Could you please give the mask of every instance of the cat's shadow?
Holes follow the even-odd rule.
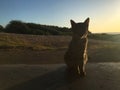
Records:
[[[8,90],[56,90],[58,88],[66,86],[73,80],[73,77],[70,81],[70,75],[68,80],[68,76],[67,75],[69,74],[66,74],[66,70],[65,67],[64,67],[57,69],[57,70],[43,75],[33,79],[17,85],[7,89]]]

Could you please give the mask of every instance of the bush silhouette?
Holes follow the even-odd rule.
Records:
[[[27,34],[31,33],[31,31],[29,27],[24,23],[20,21],[12,21],[6,26],[5,31],[5,32],[10,33],[16,33]]]
[[[36,33],[37,31],[37,34],[44,35],[63,35],[63,33],[67,32],[71,32],[68,28],[64,28],[56,26],[44,25],[32,23],[26,23],[28,27],[32,30],[32,32]],[[63,31],[63,29],[64,29],[64,30]]]
[[[9,22],[9,23],[5,28],[4,32],[11,33],[27,34],[40,35],[70,35],[71,34],[71,30],[65,27],[52,26],[48,25],[44,25],[32,23],[25,23],[17,20],[13,20]]]
[[[4,29],[2,25],[0,25],[0,32],[3,32]]]

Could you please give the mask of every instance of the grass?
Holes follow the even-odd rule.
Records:
[[[64,36],[44,36],[30,35],[14,34],[0,33],[0,49],[11,49],[15,48],[19,49],[18,48],[25,49],[40,50],[51,49],[55,49],[64,48],[65,47],[66,39],[69,39],[69,37],[67,38]],[[59,40],[59,44],[58,42]]]
[[[42,64],[64,63],[64,54],[66,51],[68,47],[71,37],[69,36],[44,36],[34,35],[30,35],[14,34],[0,33],[0,64]],[[120,50],[120,44],[118,36],[117,35],[117,39],[115,35],[116,40],[112,41],[107,39],[103,40],[97,38],[89,38],[88,51],[89,58],[89,62],[119,62],[120,60],[119,54]]]
[[[16,48],[27,49],[38,50],[53,49],[57,49],[66,48],[68,45],[71,39],[71,37],[69,36],[46,36],[34,35],[30,35],[14,34],[0,33],[0,49],[11,49]],[[120,35],[114,35],[100,34],[96,34],[94,35],[89,36],[90,40],[89,44],[90,43],[95,43],[91,45],[91,49],[92,47],[96,48],[100,48],[104,47],[102,48],[109,47],[117,47],[115,46],[119,43],[116,44],[112,42],[116,42],[114,41],[118,42],[120,38],[119,39]],[[104,44],[102,45],[101,46],[101,41]]]
[[[109,34],[103,33],[101,34],[93,34],[89,35],[89,38],[99,40],[101,40],[106,41],[104,40],[109,41],[119,41],[120,43],[120,34]]]
[[[120,53],[120,42],[116,41],[117,42],[113,41],[115,42],[111,41],[101,40],[91,40],[89,43],[88,51],[89,55],[89,60],[92,62],[120,62],[119,51]]]

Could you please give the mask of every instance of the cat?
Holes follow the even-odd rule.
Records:
[[[87,38],[88,32],[89,23],[90,19],[88,17],[84,22],[78,23],[77,23],[72,20],[70,20],[71,24],[72,38],[72,39],[69,45],[68,49],[65,54],[64,56],[64,60],[67,66],[67,70],[80,76],[83,77],[86,75],[85,66],[87,62],[88,58],[87,55],[87,51],[88,37]]]

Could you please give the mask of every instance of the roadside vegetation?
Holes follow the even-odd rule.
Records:
[[[70,29],[66,28],[62,28],[54,26],[44,25],[29,23],[25,23],[18,21],[12,21],[5,27],[4,27],[0,25],[0,64],[47,64],[60,63],[64,63],[64,54],[67,49],[72,37],[71,38],[71,33]],[[119,62],[120,60],[119,54],[120,50],[120,35],[113,35],[104,33],[100,34],[94,34],[90,32],[89,33],[88,38],[89,36],[88,52],[89,58],[89,62]]]
[[[71,39],[71,36],[56,36],[34,35],[13,34],[5,33],[0,33],[0,64],[55,64],[64,63],[64,54],[66,51],[68,47],[69,43]],[[88,52],[89,62],[119,62],[120,60],[119,54],[120,50],[120,42],[116,41],[112,42],[114,41],[105,40],[91,39],[89,38],[88,48]]]
[[[65,27],[61,27],[50,25],[45,25],[33,23],[26,23],[21,21],[15,20],[13,20],[9,22],[5,27],[4,29],[0,24],[0,30],[3,32],[9,33],[24,34],[39,35],[71,35],[71,30],[69,28]]]

